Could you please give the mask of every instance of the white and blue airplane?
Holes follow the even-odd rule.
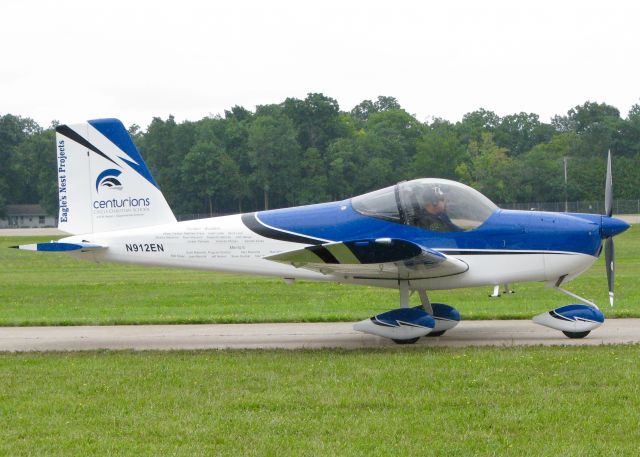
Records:
[[[59,229],[73,235],[53,242],[15,246],[25,250],[63,252],[94,262],[114,262],[274,276],[290,281],[297,279],[339,282],[399,289],[400,307],[354,324],[356,330],[392,339],[399,343],[412,343],[422,336],[441,335],[459,322],[461,316],[452,306],[429,302],[427,291],[534,281],[543,282],[582,303],[564,306],[535,317],[534,322],[562,331],[570,338],[581,338],[603,323],[605,317],[595,304],[564,289],[560,286],[587,270],[605,248],[610,300],[613,305],[613,237],[630,227],[626,222],[612,217],[611,157],[608,163],[605,203],[607,215],[502,210],[476,190],[458,182],[430,178],[407,181],[343,201],[178,222],[122,123],[114,119],[100,119],[56,128],[59,198]],[[422,305],[409,307],[409,293],[418,292]]]

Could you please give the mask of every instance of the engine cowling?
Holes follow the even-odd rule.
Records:
[[[354,330],[396,340],[408,340],[424,336],[431,332],[436,325],[435,319],[420,306],[412,308],[400,308],[379,314],[354,324]]]
[[[588,332],[600,326],[604,321],[604,316],[601,311],[593,307],[582,304],[570,304],[538,315],[533,318],[533,322],[541,325],[565,332],[577,333]]]

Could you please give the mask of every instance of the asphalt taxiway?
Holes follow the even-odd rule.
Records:
[[[55,327],[0,327],[0,351],[18,352],[31,351],[77,351],[102,349],[125,350],[261,349],[344,348],[348,349],[390,347],[401,347],[387,339],[360,333],[352,330],[352,323],[335,323],[224,324],[180,325],[71,326]],[[455,328],[440,337],[420,339],[415,345],[435,347],[560,345],[591,345],[640,343],[640,319],[610,319],[584,339],[571,339],[564,337],[561,332],[543,327],[524,320],[463,321]]]

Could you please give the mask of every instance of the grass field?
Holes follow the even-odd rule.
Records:
[[[11,245],[45,241],[41,238],[0,237],[0,325],[132,324],[137,323],[215,323],[358,320],[398,306],[398,291],[356,286],[305,282],[288,285],[278,279],[263,278],[216,273],[83,262],[62,254],[24,252],[6,248]],[[607,317],[640,317],[640,289],[637,279],[640,275],[640,232],[634,227],[616,239],[616,306],[611,310],[608,305],[606,280],[602,258],[587,272],[566,286],[571,290],[602,305]],[[496,299],[488,298],[491,287],[431,292],[432,301],[449,303],[459,309],[464,319],[497,318],[529,318],[536,314],[573,301],[569,297],[545,288],[541,283],[515,284],[516,293]],[[411,300],[417,304],[419,299],[415,295]]]
[[[133,455],[137,456],[256,455],[323,455],[466,456],[470,455],[551,456],[636,456],[640,454],[640,388],[638,365],[640,346],[480,349],[440,349],[406,348],[360,351],[302,351],[102,352],[59,354],[0,354],[0,455]]]

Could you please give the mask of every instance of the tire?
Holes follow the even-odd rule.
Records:
[[[440,330],[442,331],[437,331],[428,333],[425,337],[439,337],[443,335],[446,331],[447,330]]]
[[[586,337],[590,332],[591,331],[577,332],[573,332],[563,331],[564,334],[569,338],[574,339],[578,339]]]
[[[419,339],[419,337],[415,337],[417,338],[403,339],[393,339],[391,340],[397,344],[412,344],[416,343]]]

